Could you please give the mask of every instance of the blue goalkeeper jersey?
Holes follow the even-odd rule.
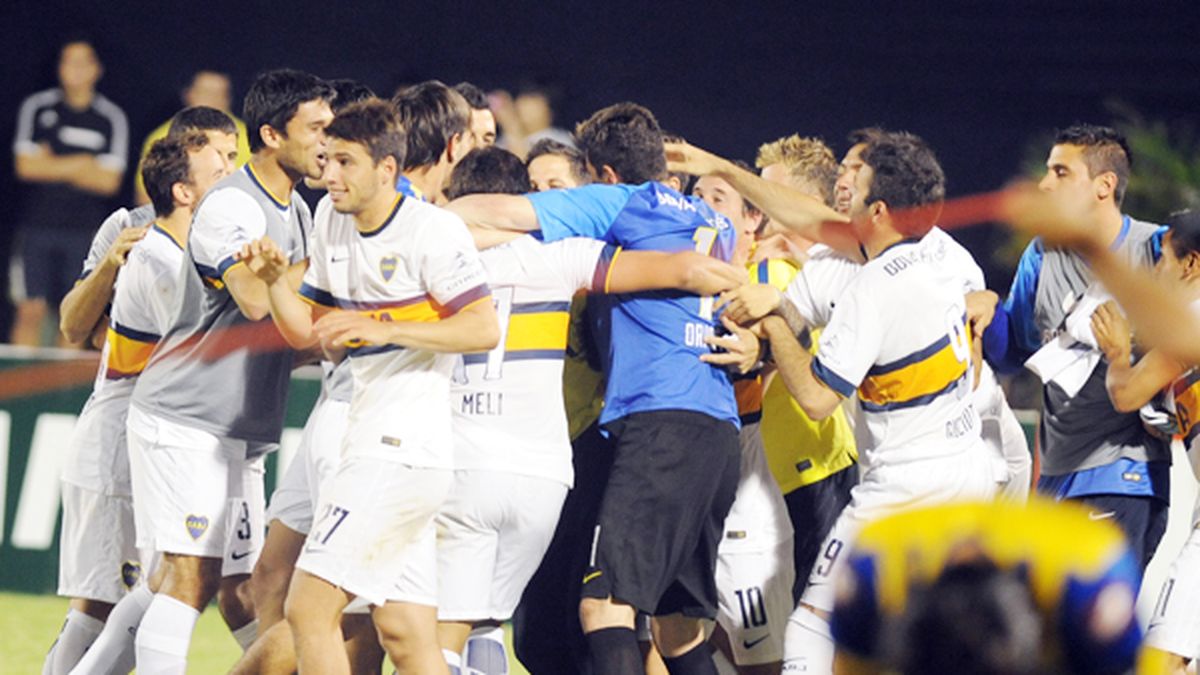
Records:
[[[694,411],[738,425],[738,413],[730,377],[721,369],[701,362],[698,357],[710,351],[703,338],[714,333],[713,299],[673,290],[609,296],[611,311],[610,341],[603,354],[607,383],[605,407],[599,421],[603,425],[632,413],[673,409]],[[578,235],[603,240],[630,250],[684,251],[693,249],[728,262],[733,254],[736,234],[729,222],[700,200],[684,196],[658,183],[650,182],[639,185],[592,185],[569,190],[554,190],[528,195],[537,215],[543,240],[550,241]]]

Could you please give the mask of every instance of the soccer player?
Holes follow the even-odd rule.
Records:
[[[734,385],[739,408],[741,461],[740,478],[735,499],[724,525],[725,534],[719,545],[716,580],[719,600],[716,630],[712,639],[721,652],[742,673],[779,673],[782,663],[784,629],[795,602],[791,595],[796,573],[792,559],[793,533],[785,502],[768,465],[764,450],[762,428],[765,424],[762,375],[753,368],[758,358],[758,340],[730,322],[724,326],[732,336],[709,338],[710,343],[722,348],[732,357],[745,345],[748,361],[739,366]],[[743,199],[725,180],[715,176],[699,176],[692,192],[729,220],[738,234],[732,262],[748,271],[745,282],[773,282],[779,287],[786,287],[796,269],[784,260],[751,261],[757,235],[767,219],[753,204]],[[789,436],[800,435],[795,418],[784,421]]]
[[[484,148],[496,144],[497,134],[496,120],[490,108],[486,94],[472,83],[463,81],[452,88],[466,100],[471,109],[469,127],[472,138],[472,144],[474,148]]]
[[[162,553],[165,575],[137,633],[136,646],[139,673],[177,672],[185,667],[188,643],[196,621],[224,576],[234,584],[248,577],[262,544],[261,458],[279,442],[292,355],[269,320],[266,285],[237,260],[243,245],[266,235],[279,242],[292,266],[288,277],[298,286],[309,250],[310,210],[292,189],[303,176],[319,177],[332,90],[315,76],[285,69],[260,74],[249,90],[244,107],[253,155],[249,163],[214,187],[197,210],[190,230],[177,312],[134,388],[127,427],[139,548]],[[247,618],[246,633],[254,634],[252,623]]]
[[[439,639],[452,670],[461,664],[468,672],[494,674],[508,671],[500,623],[510,618],[525,586],[537,568],[555,530],[561,506],[573,479],[562,385],[570,299],[580,290],[620,294],[669,287],[706,295],[739,285],[742,280],[737,268],[695,252],[626,251],[594,239],[570,238],[543,245],[528,235],[481,253],[501,321],[503,343],[486,354],[465,354],[451,390],[455,439],[455,486],[437,518],[439,529]],[[523,194],[530,182],[521,160],[503,148],[488,148],[471,151],[453,171],[450,193],[455,196],[477,193]]]
[[[312,263],[299,296],[286,280],[286,258],[270,238],[244,248],[243,259],[268,283],[271,314],[287,341],[299,349],[317,344],[347,350],[355,385],[340,466],[321,491],[317,518],[300,555],[285,609],[295,639],[300,672],[350,672],[337,619],[353,599],[368,603],[382,643],[399,671],[428,673],[447,672],[436,644],[436,550],[433,517],[450,489],[453,473],[448,382],[456,353],[490,349],[497,344],[499,329],[481,264],[464,225],[451,214],[397,192],[395,187],[404,153],[404,133],[393,109],[382,101],[366,101],[342,110],[327,130],[332,140],[326,177],[330,196],[318,209]]]
[[[1200,400],[1200,379],[1193,364],[1178,360],[1160,349],[1150,348],[1134,363],[1130,328],[1120,309],[1111,301],[1101,306],[1091,317],[1092,329],[1109,365],[1105,380],[1108,393],[1117,412],[1135,412],[1149,403],[1156,412],[1166,413],[1142,419],[1155,419],[1154,426],[1164,437],[1181,437],[1194,469],[1200,469],[1196,447],[1200,429],[1196,426]],[[1200,505],[1198,501],[1198,508],[1194,511],[1191,534],[1174,562],[1160,592],[1146,635],[1146,645],[1162,652],[1171,672],[1183,673],[1189,661],[1200,657],[1200,642],[1196,635],[1197,616],[1196,601],[1200,592],[1200,576],[1197,572],[1197,562],[1200,551]],[[1171,216],[1171,228],[1163,238],[1162,253],[1156,271],[1160,282],[1193,299],[1189,312],[1195,316],[1200,308],[1200,284],[1200,213],[1188,211]]]
[[[97,332],[106,308],[110,302],[117,273],[123,263],[130,248],[144,235],[155,216],[153,205],[148,203],[130,210],[122,207],[110,214],[101,224],[94,236],[80,276],[74,287],[64,297],[59,307],[60,329],[67,342],[82,343]],[[238,132],[233,119],[216,109],[205,107],[190,107],[177,112],[170,121],[170,132],[163,136],[177,137],[193,131],[204,132],[211,144],[225,157],[232,167],[237,155]]]
[[[1078,253],[1049,246],[1035,237],[1023,254],[1007,299],[996,308],[996,316],[982,337],[986,359],[1001,373],[1017,369],[1034,355],[1043,373],[1043,415],[1039,431],[1043,460],[1038,491],[1060,499],[1077,499],[1090,505],[1095,518],[1112,518],[1121,526],[1143,567],[1148,564],[1166,527],[1169,493],[1169,452],[1167,444],[1146,432],[1137,413],[1115,411],[1104,385],[1108,366],[1094,344],[1088,322],[1098,294],[1090,267]],[[1152,265],[1159,249],[1159,227],[1121,214],[1121,204],[1130,176],[1131,156],[1124,138],[1112,128],[1078,124],[1058,132],[1039,188],[1065,207],[1085,214],[1100,238],[1130,264],[1143,268]]]
[[[399,90],[392,100],[405,130],[407,147],[397,189],[407,196],[434,203],[446,202],[444,192],[454,166],[475,147],[471,127],[471,107],[462,95],[439,81],[431,80]]]
[[[789,627],[785,658],[794,667],[808,667],[810,671],[827,672],[833,664],[826,621],[833,606],[833,582],[844,565],[843,550],[866,521],[900,509],[966,498],[989,497],[995,488],[994,475],[979,436],[979,420],[973,404],[970,345],[964,296],[956,288],[947,288],[923,253],[922,237],[932,228],[929,208],[943,197],[943,179],[936,157],[922,141],[908,134],[877,134],[866,140],[852,184],[848,215],[868,260],[837,299],[815,357],[802,347],[785,319],[771,314],[758,327],[768,340],[781,376],[799,405],[814,419],[824,418],[856,391],[861,410],[860,452],[863,474],[826,541]]]
[[[919,673],[1132,673],[1142,635],[1134,611],[1140,566],[1115,525],[1089,519],[1085,508],[1035,499],[1024,505],[1003,502],[939,505],[890,516],[865,526],[848,555],[833,614],[832,631],[837,644],[839,671],[853,675],[888,672]]]
[[[150,596],[142,576],[146,573],[136,546],[124,425],[130,394],[151,350],[165,330],[174,307],[173,293],[191,218],[196,205],[212,185],[229,173],[231,166],[203,133],[194,132],[162,141],[151,150],[144,172],[153,186],[158,216],[145,241],[132,247],[112,304],[112,323],[109,327],[94,390],[84,407],[69,444],[69,457],[64,461],[63,486],[64,511],[61,540],[59,594],[72,598],[70,611],[57,642],[48,655],[44,673],[68,674],[96,639],[113,606],[129,592]]]
[[[529,173],[532,191],[539,192],[551,189],[561,189],[581,186],[591,182],[591,177],[588,173],[585,157],[579,150],[550,139],[542,139],[532,146],[526,158],[526,166]]]
[[[639,672],[642,667],[633,624],[637,610],[655,614],[655,640],[673,673],[710,672],[713,667],[699,619],[716,615],[715,555],[736,486],[739,460],[736,407],[727,375],[699,361],[714,326],[708,298],[666,293],[612,296],[612,348],[606,348],[608,387],[601,423],[617,440],[616,458],[600,511],[580,611],[595,673]],[[603,185],[533,194],[527,197],[473,196],[457,200],[448,208],[464,214],[467,222],[497,229],[540,230],[548,242],[571,235],[593,236],[634,249],[697,250],[726,260],[732,254],[733,233],[728,221],[698,200],[684,197],[658,182],[666,177],[661,131],[652,113],[637,104],[621,103],[600,110],[576,129],[590,167]]]
[[[231,119],[235,125],[234,134],[237,140],[233,161],[235,167],[239,167],[249,159],[250,153],[247,139],[248,135],[245,123],[232,113],[232,84],[228,75],[218,71],[204,69],[195,72],[180,93],[181,102],[187,108],[202,107],[214,109],[223,113]],[[150,146],[156,141],[167,136],[177,120],[173,117],[154,128],[142,143],[139,162],[143,161]],[[150,202],[139,173],[134,182],[134,202],[139,205],[149,204]]]
[[[92,224],[100,221],[109,208],[107,200],[118,192],[126,167],[128,146],[128,123],[122,110],[94,89],[104,72],[95,48],[85,39],[72,39],[61,46],[58,64],[59,87],[36,93],[22,101],[13,148],[16,178],[25,184],[25,207],[18,220],[21,237],[19,267],[14,273],[13,296],[17,309],[10,342],[23,345],[39,345],[42,326],[50,306],[56,306],[73,283],[71,265],[86,255]]]

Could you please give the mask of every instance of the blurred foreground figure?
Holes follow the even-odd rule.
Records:
[[[953,504],[911,511],[879,520],[863,529],[848,560],[845,573],[839,580],[831,627],[837,650],[836,673],[1122,673],[1133,667],[1142,635],[1133,611],[1141,568],[1114,523],[1090,519],[1084,505],[1033,500],[1026,506],[1002,502]]]

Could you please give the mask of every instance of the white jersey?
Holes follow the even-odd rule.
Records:
[[[845,289],[861,270],[863,266],[822,244],[816,244],[809,249],[809,259],[805,262],[784,291],[784,297],[792,304],[811,327],[819,328],[828,324],[837,300]]]
[[[72,441],[70,458],[64,463],[63,481],[108,494],[131,495],[128,459],[124,438],[125,421],[134,385],[162,334],[168,328],[176,306],[176,289],[184,253],[180,243],[155,223],[143,239],[130,250],[126,263],[120,270],[113,297],[110,322],[93,391],[80,415]]]
[[[462,220],[450,212],[414,199],[398,196],[392,212],[383,225],[370,232],[359,232],[352,216],[336,212],[327,196],[318,204],[311,260],[299,293],[315,304],[331,308],[358,311],[379,321],[438,321],[490,295],[478,254]],[[356,344],[347,348],[354,385],[347,431],[342,458],[357,456],[373,457],[425,468],[453,469],[448,382],[458,356],[393,345]]]
[[[580,289],[603,291],[608,268],[617,249],[598,240],[570,238],[543,245],[531,237],[522,237],[507,244],[486,250],[481,254],[501,326],[501,343],[490,352],[464,355],[453,382],[451,398],[454,416],[455,468],[509,472],[555,480],[571,486],[573,477],[570,444],[563,398],[562,378],[571,298]]]
[[[812,369],[820,381],[847,398],[857,391],[862,414],[858,435],[864,470],[875,466],[958,454],[980,443],[980,423],[971,397],[970,348],[963,295],[958,288],[946,288],[926,258],[920,241],[903,241],[892,246],[865,265],[837,301],[837,305],[823,333]]]

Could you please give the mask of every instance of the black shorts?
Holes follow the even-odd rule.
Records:
[[[795,579],[793,589],[793,600],[798,603],[805,588],[821,547],[837,519],[850,500],[851,489],[858,483],[858,465],[852,465],[819,481],[796,489],[784,496],[794,533],[794,553]]]
[[[736,494],[740,470],[740,448],[735,424],[691,411],[671,410],[631,414],[607,425],[616,440],[615,459],[592,539],[592,553],[582,590],[583,597],[602,598],[613,597],[653,616],[680,613],[691,617],[714,618],[718,599],[715,581],[715,562],[725,520]]]
[[[39,227],[23,228],[20,247],[21,287],[14,289],[13,296],[16,301],[43,299],[55,310],[65,294],[70,291],[79,277],[91,245],[92,233],[87,231]]]

